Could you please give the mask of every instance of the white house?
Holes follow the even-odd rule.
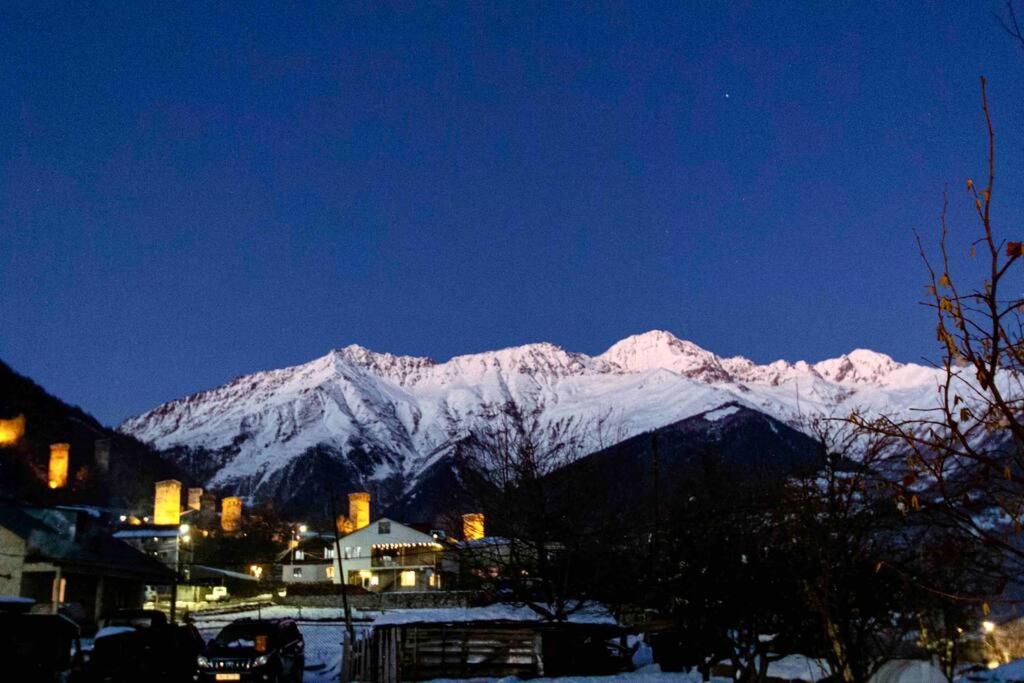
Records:
[[[334,579],[336,570],[334,564],[335,553],[334,538],[332,534],[309,534],[285,552],[281,559],[282,581],[287,584],[296,583],[331,583]]]
[[[382,518],[344,536],[341,540],[342,555],[339,569],[339,560],[335,558],[333,567],[334,583],[342,583],[342,568],[348,584],[359,585],[373,592],[394,590],[417,591],[442,589],[442,553],[445,547],[431,535],[390,519]]]

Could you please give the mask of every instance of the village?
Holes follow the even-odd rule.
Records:
[[[328,529],[295,520],[268,525],[237,496],[219,496],[172,479],[155,482],[150,506],[126,511],[85,505],[43,505],[3,501],[0,506],[0,618],[24,638],[26,671],[40,680],[128,680],[145,672],[162,680],[211,680],[377,681],[557,676],[669,676],[678,666],[672,627],[654,614],[615,613],[602,603],[582,600],[553,621],[549,605],[521,599],[505,588],[515,544],[510,539],[488,536],[483,512],[462,513],[460,534],[374,515],[370,492],[346,493],[346,509]],[[1005,662],[1024,655],[1024,624],[1011,609],[986,618],[964,644]],[[828,663],[798,652],[782,653],[768,665],[768,681],[830,680]],[[926,681],[939,675],[930,662],[912,659],[893,660],[872,679],[882,681]],[[69,485],[68,469],[75,456],[66,442],[51,444],[46,486],[56,494]],[[24,428],[24,417],[0,422],[0,450],[17,442]],[[243,633],[245,642],[263,627],[253,654],[237,645],[224,646],[224,634]],[[100,439],[92,456],[103,466],[111,445]],[[728,679],[734,674],[722,664],[708,673]],[[63,654],[55,659],[41,656],[56,646]],[[517,574],[531,570],[516,563]]]
[[[45,505],[0,501],[0,613],[6,626],[25,633],[25,670],[40,679],[67,674],[74,680],[123,680],[146,671],[162,680],[236,680],[260,670],[234,650],[226,661],[207,655],[221,629],[239,624],[302,625],[303,644],[289,655],[283,645],[275,665],[264,665],[270,680],[363,680],[524,675],[594,672],[610,674],[630,669],[638,645],[605,607],[587,604],[563,624],[551,624],[526,605],[500,602],[500,581],[509,555],[508,540],[487,536],[483,513],[465,513],[459,535],[374,515],[368,492],[347,493],[347,509],[330,529],[317,529],[306,523],[284,523],[269,530],[248,512],[240,496],[221,497],[170,479],[155,483],[151,508],[122,510],[80,505]],[[51,444],[46,486],[56,494],[69,485],[68,471],[74,457],[67,442]],[[18,442],[24,428],[24,417],[0,421],[0,451]],[[228,562],[201,561],[215,546],[248,547],[250,555],[232,550]],[[97,441],[93,455],[102,466],[109,454],[109,441]],[[245,541],[258,528],[267,543],[250,546]],[[60,642],[68,657],[42,658]],[[545,641],[557,640],[560,649],[545,656]],[[589,662],[573,662],[573,656],[589,651]],[[602,644],[607,639],[619,650],[610,653]]]

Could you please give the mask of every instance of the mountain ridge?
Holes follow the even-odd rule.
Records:
[[[511,403],[537,416],[540,421],[576,420],[582,425],[600,425],[606,433],[589,437],[588,447],[597,450],[609,439],[623,439],[735,401],[797,428],[815,415],[845,415],[855,409],[903,413],[934,399],[938,375],[932,368],[896,362],[887,355],[862,349],[815,363],[778,361],[761,366],[741,356],[724,358],[661,329],[626,337],[596,356],[573,352],[545,342],[456,356],[446,361],[376,352],[358,345],[344,346],[301,365],[243,375],[225,384],[172,401],[126,420],[118,429],[189,462],[217,464],[206,484],[261,499],[291,494],[273,483],[294,469],[295,460],[313,454],[342,461],[354,454],[357,464],[347,463],[345,485],[377,491],[387,501],[414,487],[419,474],[436,461],[445,444],[477,427]],[[286,478],[294,488],[299,480],[290,474]]]

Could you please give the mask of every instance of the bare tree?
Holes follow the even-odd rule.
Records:
[[[996,174],[995,135],[987,99],[986,80],[981,78],[981,109],[984,116],[987,145],[987,169],[981,185],[970,178],[965,183],[978,225],[978,237],[969,244],[969,258],[981,261],[980,283],[964,285],[954,271],[959,264],[950,241],[947,197],[941,215],[937,255],[930,255],[919,236],[920,253],[930,275],[925,304],[934,310],[942,357],[936,366],[941,370],[937,406],[908,418],[878,417],[855,414],[852,419],[864,432],[887,439],[892,447],[906,452],[905,494],[915,507],[938,505],[964,529],[1023,561],[1024,550],[1014,537],[1021,531],[1024,517],[1024,300],[1021,296],[1021,270],[1015,267],[1024,252],[1021,242],[1003,240],[995,231],[992,213]]]
[[[469,440],[469,468],[476,482],[475,496],[483,505],[489,532],[496,534],[471,545],[472,551],[466,557],[477,573],[490,577],[495,584],[548,619],[563,620],[582,606],[585,592],[580,585],[578,567],[586,542],[595,542],[577,527],[568,509],[575,503],[565,498],[563,489],[552,481],[552,475],[585,455],[594,444],[600,442],[608,430],[605,418],[589,421],[573,417],[551,421],[545,420],[541,409],[529,410],[511,402],[480,419]]]

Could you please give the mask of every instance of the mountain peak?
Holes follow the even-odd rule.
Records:
[[[357,344],[351,344],[342,348],[333,350],[331,354],[335,360],[364,369],[380,377],[384,377],[392,380],[399,384],[404,384],[414,375],[434,366],[436,362],[428,357],[407,356],[376,352]]]
[[[717,356],[692,342],[680,339],[667,331],[653,330],[648,332],[630,336],[616,343],[597,358],[613,363],[626,372],[641,372],[653,369],[663,369],[672,371],[689,378],[705,382],[715,382],[728,381],[730,377]]]
[[[896,362],[888,355],[866,349],[858,348],[840,357],[823,361],[817,363],[812,367],[823,377],[837,383],[878,383],[890,374],[905,366]]]

